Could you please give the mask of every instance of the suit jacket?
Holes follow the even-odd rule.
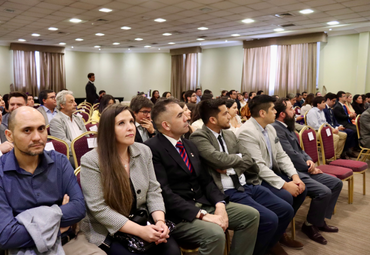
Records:
[[[136,128],[135,141],[135,142],[142,143],[143,143],[143,141],[139,131],[137,128],[138,127],[134,127]],[[148,131],[149,138],[153,137],[154,135],[155,137],[156,132],[155,132],[152,134],[151,135]],[[153,124],[154,126],[154,123]]]
[[[360,138],[361,136],[360,142],[363,147],[370,148],[370,108],[369,108],[365,111],[364,111],[360,118]]]
[[[337,126],[341,126],[340,125],[337,120],[332,109],[326,105],[325,109],[323,110],[324,112],[327,123],[333,127],[334,128],[339,127]]]
[[[218,141],[212,132],[208,129],[206,125],[203,125],[202,129],[198,129],[193,133],[191,134],[190,139],[197,147],[199,151],[202,160],[208,165],[208,169],[215,182],[219,189],[223,192],[223,188],[221,180],[221,174],[216,171],[216,169],[224,169],[233,168],[238,176],[245,173],[246,181],[258,180],[259,169],[257,165],[251,157],[250,153],[246,149],[238,140],[233,132],[228,130],[223,130],[222,135],[227,147],[228,154],[220,151],[220,147]],[[242,157],[237,156],[241,152]]]
[[[49,122],[47,114],[44,108],[44,106],[43,108],[40,104],[40,108],[39,106],[37,109],[43,116],[45,120],[46,125],[49,125]]]
[[[81,230],[85,233],[88,240],[98,246],[104,241],[108,234],[115,234],[128,220],[128,218],[109,207],[105,202],[101,180],[101,173],[99,169],[99,157],[96,148],[82,156],[81,161],[81,170],[80,174],[82,190],[85,198],[87,209],[87,217],[81,222]],[[157,182],[153,167],[151,150],[146,146],[137,142],[129,146],[130,158],[130,179],[134,188],[136,196],[136,209],[146,209],[150,215],[153,211],[161,211],[165,212],[165,208],[161,192],[160,184]]]
[[[96,99],[99,99],[99,97],[96,92],[96,88],[94,84],[93,83],[89,81],[86,85],[85,89],[86,93],[86,101],[92,104],[93,105],[95,103]]]
[[[63,140],[64,141],[69,145],[70,148],[72,140],[72,135],[70,130],[68,126],[63,117],[62,112],[58,112],[55,116],[50,122],[50,134],[53,136]],[[78,116],[74,114],[72,114],[72,120],[76,122],[78,126],[83,132],[87,132],[85,125],[81,117]],[[70,155],[72,155],[72,151],[70,149]]]
[[[308,160],[312,160],[308,154],[300,148],[299,142],[296,135],[294,131],[292,132],[280,122],[276,120],[272,125],[275,129],[281,145],[285,152],[287,153],[294,165],[295,169],[301,172],[306,172],[308,171],[308,167],[306,161]]]
[[[5,135],[5,131],[7,128],[5,125],[1,124],[0,125],[0,135],[1,143],[3,143],[7,141],[7,139]]]
[[[149,146],[153,154],[153,163],[157,179],[161,185],[162,191],[167,213],[166,217],[176,223],[183,221],[190,222],[194,220],[200,209],[194,205],[197,202],[206,205],[213,206],[220,201],[224,201],[228,202],[228,197],[223,194],[218,188],[209,174],[206,166],[202,165],[197,148],[192,142],[186,139],[181,139],[193,168],[193,172],[191,173],[184,162],[179,153],[170,141],[163,135],[163,134],[159,133],[154,137],[148,140],[144,143]]]
[[[259,175],[260,179],[264,180],[272,186],[278,189],[281,189],[285,182],[279,175],[283,172],[289,177],[298,173],[289,157],[285,152],[282,147],[277,136],[276,131],[273,126],[267,125],[265,129],[268,134],[271,146],[272,154],[272,165],[273,170],[269,168],[270,164],[270,157],[267,145],[264,136],[261,131],[260,126],[254,118],[251,118],[242,125],[237,132],[236,136],[249,152],[258,165],[260,170]]]
[[[333,110],[334,115],[336,119],[339,124],[346,128],[352,128],[352,130],[354,126],[351,121],[351,120],[347,114],[346,114],[342,105],[338,102],[334,107]],[[349,120],[350,122],[347,121]]]

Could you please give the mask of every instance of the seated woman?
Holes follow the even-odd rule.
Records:
[[[239,93],[237,94],[238,98],[238,99],[240,103],[240,107],[243,108],[247,103],[244,99],[244,98],[243,94]],[[239,111],[241,110],[239,109],[238,109]]]
[[[314,98],[315,97],[313,93],[309,93],[311,94],[308,94],[306,98],[304,103],[301,108],[301,113],[299,114],[304,116],[306,112],[307,112],[313,108],[312,106],[312,102]]]
[[[155,90],[152,92],[152,96],[150,100],[153,102],[154,105],[159,98],[160,98],[159,91],[157,90]]]
[[[345,105],[347,109],[348,114],[355,113],[356,113],[353,107],[352,108],[352,103],[353,97],[351,93],[347,92],[346,95],[347,100],[346,98],[346,100]],[[356,117],[352,118],[351,122],[355,125],[355,121]],[[357,114],[356,115],[357,117]]]
[[[356,94],[353,98],[352,106],[355,111],[355,112],[357,115],[361,114],[366,110],[364,105],[363,103],[363,99],[362,95]]]
[[[118,241],[113,235],[118,232],[134,235],[150,243],[157,244],[144,254],[155,254],[180,255],[180,250],[175,240],[169,237],[169,231],[165,221],[165,207],[161,193],[160,184],[157,182],[152,162],[152,152],[146,145],[134,142],[136,129],[134,114],[128,107],[120,104],[115,104],[106,108],[102,113],[97,140],[97,148],[85,154],[81,159],[81,170],[80,174],[81,184],[87,207],[87,215],[81,224],[81,229],[86,235],[89,242],[96,244],[109,255],[124,254],[136,254],[129,251],[125,244]],[[156,224],[142,226],[129,219],[129,215],[134,214],[138,209],[147,211]]]
[[[187,106],[186,103],[182,102],[179,102],[180,107],[182,107],[184,111],[184,115],[187,117],[188,121],[189,123],[191,119],[191,112]],[[190,136],[196,129],[190,125],[190,122],[189,125],[189,131],[183,136],[187,139],[189,139]]]
[[[229,130],[233,131],[236,135],[236,132],[240,127],[242,124],[241,119],[238,114],[238,112],[237,103],[233,100],[231,99],[226,101],[226,106],[228,109],[229,113],[231,117],[230,122],[230,126]]]
[[[171,92],[167,92],[169,91],[165,92],[162,94],[162,97],[167,98],[171,97],[171,95],[172,97]]]
[[[106,94],[106,95],[102,97],[101,102],[100,100],[99,108],[93,112],[93,114],[91,118],[91,120],[95,122],[99,122],[101,113],[102,113],[105,108],[110,105],[114,104],[114,99],[112,95]]]

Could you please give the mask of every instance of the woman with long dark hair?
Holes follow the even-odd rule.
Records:
[[[92,121],[99,122],[101,114],[106,107],[110,105],[114,104],[114,100],[113,96],[107,94],[103,96],[100,101],[99,108],[93,112],[93,114],[91,118]]]
[[[136,129],[134,114],[128,107],[120,104],[115,104],[106,108],[102,113],[97,138],[97,148],[85,154],[81,159],[81,184],[87,207],[87,216],[81,225],[81,229],[85,232],[89,242],[96,244],[109,255],[129,255],[136,254],[129,251],[127,245],[116,236],[123,233],[138,237],[147,242],[157,244],[143,254],[156,254],[179,255],[180,251],[175,241],[169,237],[169,231],[165,221],[165,208],[161,192],[160,184],[157,182],[153,167],[151,150],[145,145],[134,142]],[[129,215],[136,215],[139,209],[145,211],[147,215],[152,217],[154,223],[143,226],[136,223]]]
[[[159,92],[158,90],[154,90],[152,93],[151,99],[150,99],[153,103],[154,105],[156,102],[160,97]]]
[[[365,111],[364,102],[363,104],[363,99],[362,95],[358,94],[356,94],[353,98],[352,106],[354,110],[357,115],[361,114]]]
[[[301,108],[301,112],[300,114],[304,116],[304,114],[313,108],[312,104],[313,102],[314,97],[315,97],[313,93],[309,93],[311,94],[308,94],[306,98],[304,103]]]

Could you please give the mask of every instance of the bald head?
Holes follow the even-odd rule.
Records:
[[[35,120],[41,123],[42,121],[45,126],[45,120],[42,114],[37,110],[33,108],[25,106],[23,106],[18,108],[11,112],[9,117],[8,124],[8,129],[12,131],[13,132],[16,125],[20,123],[26,123],[30,120]]]

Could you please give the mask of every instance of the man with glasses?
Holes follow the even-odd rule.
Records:
[[[192,113],[195,108],[197,101],[197,99],[196,92],[192,90],[189,90],[185,92],[185,97],[188,109],[189,109]]]
[[[133,98],[130,103],[130,107],[131,109],[134,113],[135,117],[136,134],[135,138],[135,142],[139,142],[142,143],[144,142],[155,135],[155,131],[151,118],[151,111],[153,107],[153,103],[147,98],[140,95]]]
[[[39,97],[39,101],[41,105],[37,110],[44,116],[45,122],[47,126],[59,111],[56,108],[57,105],[56,100],[56,95],[54,91],[50,90],[44,90],[40,92]]]

